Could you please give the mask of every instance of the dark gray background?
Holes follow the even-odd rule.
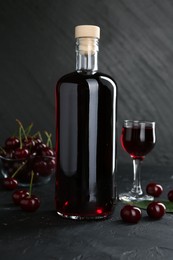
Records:
[[[173,133],[172,129],[173,123],[173,32],[173,0],[84,0],[4,0],[0,0],[0,87],[1,91],[0,100],[0,143],[2,144],[5,138],[14,133],[16,123],[14,119],[18,118],[26,125],[33,121],[36,130],[42,130],[46,129],[55,136],[55,102],[54,93],[56,82],[59,77],[75,69],[74,34],[74,27],[79,24],[93,24],[101,26],[101,35],[99,61],[99,70],[109,74],[117,81],[119,88],[118,121],[118,131],[120,135],[122,119],[144,119],[157,121],[157,145],[153,151],[146,159],[146,164],[154,164],[173,165]],[[129,157],[118,144],[118,162],[131,162]]]

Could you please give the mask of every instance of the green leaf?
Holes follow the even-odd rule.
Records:
[[[138,207],[142,209],[147,209],[147,207],[151,201],[136,201],[132,202],[129,202],[130,205]]]
[[[150,201],[140,201],[138,202],[130,202],[129,204],[146,210],[148,205],[150,205],[148,204],[152,202]],[[168,201],[164,200],[160,200],[158,201],[164,204],[166,208],[166,212],[169,213],[173,213],[173,202]]]

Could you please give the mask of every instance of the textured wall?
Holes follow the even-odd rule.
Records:
[[[1,122],[0,127],[0,142],[14,131],[15,118],[20,118],[26,125],[33,121],[36,129],[46,129],[54,134],[55,130],[55,119],[54,90],[57,79],[63,74],[73,70],[75,66],[74,41],[74,26],[78,24],[95,24],[101,26],[101,36],[99,60],[99,69],[116,78],[119,88],[118,130],[120,134],[122,120],[127,118],[156,120],[157,124],[157,146],[146,160],[146,163],[173,164],[173,133],[172,129],[173,121],[172,113],[173,109],[173,81],[173,0],[167,0],[94,0],[72,0],[6,0],[0,2],[0,86],[1,90],[0,101],[1,106],[0,113]],[[130,162],[129,156],[119,146],[119,162]]]

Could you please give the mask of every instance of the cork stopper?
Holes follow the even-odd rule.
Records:
[[[92,25],[78,25],[80,26],[76,26],[75,29],[75,38],[79,38],[86,37],[96,38],[100,39],[100,27]]]

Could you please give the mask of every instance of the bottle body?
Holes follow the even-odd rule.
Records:
[[[75,219],[100,219],[105,218],[112,214],[114,208],[116,197],[116,184],[115,180],[116,164],[116,127],[117,105],[117,88],[115,82],[109,76],[97,72],[93,74],[73,72],[64,76],[58,81],[56,89],[56,194],[55,196],[57,213],[64,217]]]

